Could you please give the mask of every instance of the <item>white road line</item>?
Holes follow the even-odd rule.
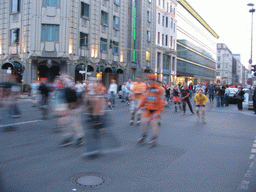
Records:
[[[256,153],[256,149],[252,148],[251,153]]]
[[[252,153],[249,158],[251,161],[254,157],[254,155]]]
[[[19,125],[26,124],[39,122],[44,120],[33,120],[35,121],[30,121],[22,122],[11,124],[4,125],[0,125],[0,128],[12,126],[17,125]]]

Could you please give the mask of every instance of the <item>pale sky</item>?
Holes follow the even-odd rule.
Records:
[[[256,0],[186,0],[219,36],[218,43],[225,43],[229,48],[233,54],[241,54],[241,63],[248,69],[248,62],[250,58],[251,50],[251,13],[249,13],[250,7],[246,4],[251,3],[255,4],[254,9],[256,9]],[[253,64],[256,64],[256,11],[253,16],[253,23],[254,27],[253,34]]]

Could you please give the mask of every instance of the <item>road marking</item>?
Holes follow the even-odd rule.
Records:
[[[256,143],[252,145],[254,146],[252,147],[256,148]]]
[[[256,149],[254,148],[252,148],[251,153],[256,153]]]
[[[12,126],[17,125],[19,125],[26,124],[39,122],[44,120],[35,120],[33,121],[29,121],[16,123],[4,125],[0,125],[0,128]]]
[[[252,153],[249,158],[251,161],[254,157],[254,155]]]

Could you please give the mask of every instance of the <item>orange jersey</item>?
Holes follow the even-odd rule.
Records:
[[[148,88],[150,89],[146,92],[146,93],[142,98],[140,103],[138,107],[139,108],[143,107],[147,110],[158,111],[162,111],[165,105],[164,94],[164,90],[161,86],[157,85],[155,85]]]
[[[146,84],[142,82],[141,83],[137,82],[134,82],[132,87],[132,91],[134,95],[135,100],[136,99],[140,99],[142,95],[146,92]]]

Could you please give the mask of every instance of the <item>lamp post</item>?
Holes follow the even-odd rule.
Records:
[[[252,51],[253,37],[253,14],[255,11],[255,9],[253,9],[254,4],[250,3],[246,5],[251,7],[252,8],[248,11],[251,13],[252,13],[251,20],[251,54],[249,62],[249,64],[252,64]]]

